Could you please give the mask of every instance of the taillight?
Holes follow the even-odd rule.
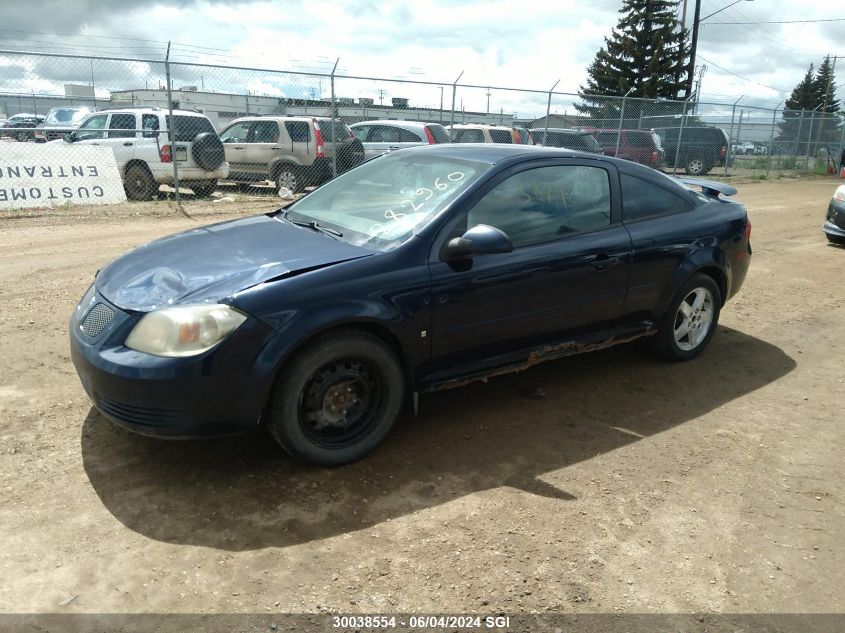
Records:
[[[515,130],[513,136],[514,134],[514,141],[517,145],[522,143],[521,137],[521,133],[517,130]]]
[[[312,119],[314,126],[315,131],[316,149],[316,157],[321,158],[325,156],[324,151],[324,138],[321,131],[318,123],[316,119]]]
[[[172,163],[172,153],[170,144],[161,146],[159,151],[161,163]]]
[[[747,220],[747,223],[745,229],[745,237],[746,241],[750,241],[750,239],[752,227],[750,220]]]
[[[424,128],[428,144],[436,144],[436,140],[430,129],[427,126]]]
[[[658,153],[657,151],[653,151],[651,154],[651,158],[652,162],[657,162],[658,160]]]

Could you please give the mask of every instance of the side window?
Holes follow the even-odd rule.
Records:
[[[652,146],[651,137],[649,133],[627,132],[627,142],[631,147],[644,148],[648,148]]]
[[[416,143],[423,142],[423,138],[416,134],[408,130],[403,129],[399,129],[399,142],[410,143]]]
[[[103,114],[90,117],[76,130],[75,135],[77,140],[103,139],[104,137],[108,115]]]
[[[362,142],[366,141],[369,132],[371,127],[367,125],[362,126],[358,126],[351,128],[356,138]]]
[[[278,124],[274,121],[259,121],[254,124],[252,129],[250,142],[255,143],[273,143],[277,142],[279,135],[279,131]]]
[[[148,138],[155,138],[160,128],[159,118],[158,115],[152,114],[142,114],[142,121],[143,137]]]
[[[490,137],[494,143],[506,143],[510,144],[513,143],[513,138],[511,130],[489,129]]]
[[[112,114],[109,126],[108,138],[131,138],[135,137],[136,121],[135,115],[131,113],[119,113],[117,114]]]
[[[634,221],[646,218],[684,212],[690,209],[692,205],[690,201],[686,200],[671,192],[647,181],[625,174],[621,174],[621,185],[623,204],[623,220],[628,221]]]
[[[236,123],[227,128],[220,134],[220,138],[223,143],[235,143],[246,142],[247,138],[252,122],[248,121]]]
[[[454,131],[454,136],[453,141],[459,143],[484,143],[484,135],[482,130],[478,129],[459,129]]]
[[[285,128],[292,142],[310,142],[311,139],[310,134],[310,127],[308,123],[304,121],[285,121]]]
[[[568,234],[598,230],[610,226],[611,220],[610,188],[608,174],[604,169],[586,166],[552,166],[531,169],[516,174],[495,186],[470,210],[467,219],[467,228],[483,223],[496,227],[508,234],[515,248],[557,239]]]
[[[399,132],[399,128],[395,128],[390,126],[378,125],[374,125],[371,129],[367,139],[370,142],[399,142],[400,135]]]

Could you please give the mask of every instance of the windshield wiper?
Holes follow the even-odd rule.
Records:
[[[343,238],[343,232],[321,225],[316,220],[307,221],[303,221],[292,219],[287,211],[283,209],[281,215],[287,221],[295,225],[312,229],[313,230],[327,234],[334,237]]]

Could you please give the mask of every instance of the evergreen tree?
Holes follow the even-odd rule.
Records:
[[[575,105],[578,110],[596,119],[599,126],[606,127],[600,119],[618,119],[621,103],[619,99],[602,99],[608,96],[621,97],[633,88],[625,110],[625,118],[637,123],[641,115],[652,114],[656,103],[638,102],[636,98],[657,100],[676,99],[684,92],[687,76],[687,33],[676,18],[678,0],[623,0],[618,23],[588,69],[587,84],[581,86],[582,102]],[[678,114],[682,106],[660,101],[660,114]]]
[[[814,156],[820,143],[838,142],[841,132],[840,119],[837,115],[840,109],[835,93],[835,80],[832,61],[828,55],[815,73],[812,63],[803,78],[795,87],[785,103],[777,140],[781,144],[782,150],[798,154],[809,153]]]
[[[819,68],[814,79],[814,91],[818,108],[816,118],[816,124],[811,141],[818,143],[826,143],[839,140],[840,130],[840,119],[838,115],[840,108],[835,95],[835,87],[836,83],[833,71],[832,59],[827,55]]]

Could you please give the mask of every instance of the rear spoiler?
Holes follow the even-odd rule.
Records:
[[[720,193],[726,196],[732,196],[736,194],[738,190],[734,187],[720,182],[715,181],[690,178],[681,178],[680,181],[685,184],[692,186],[701,187],[703,194],[709,197],[718,198]]]

